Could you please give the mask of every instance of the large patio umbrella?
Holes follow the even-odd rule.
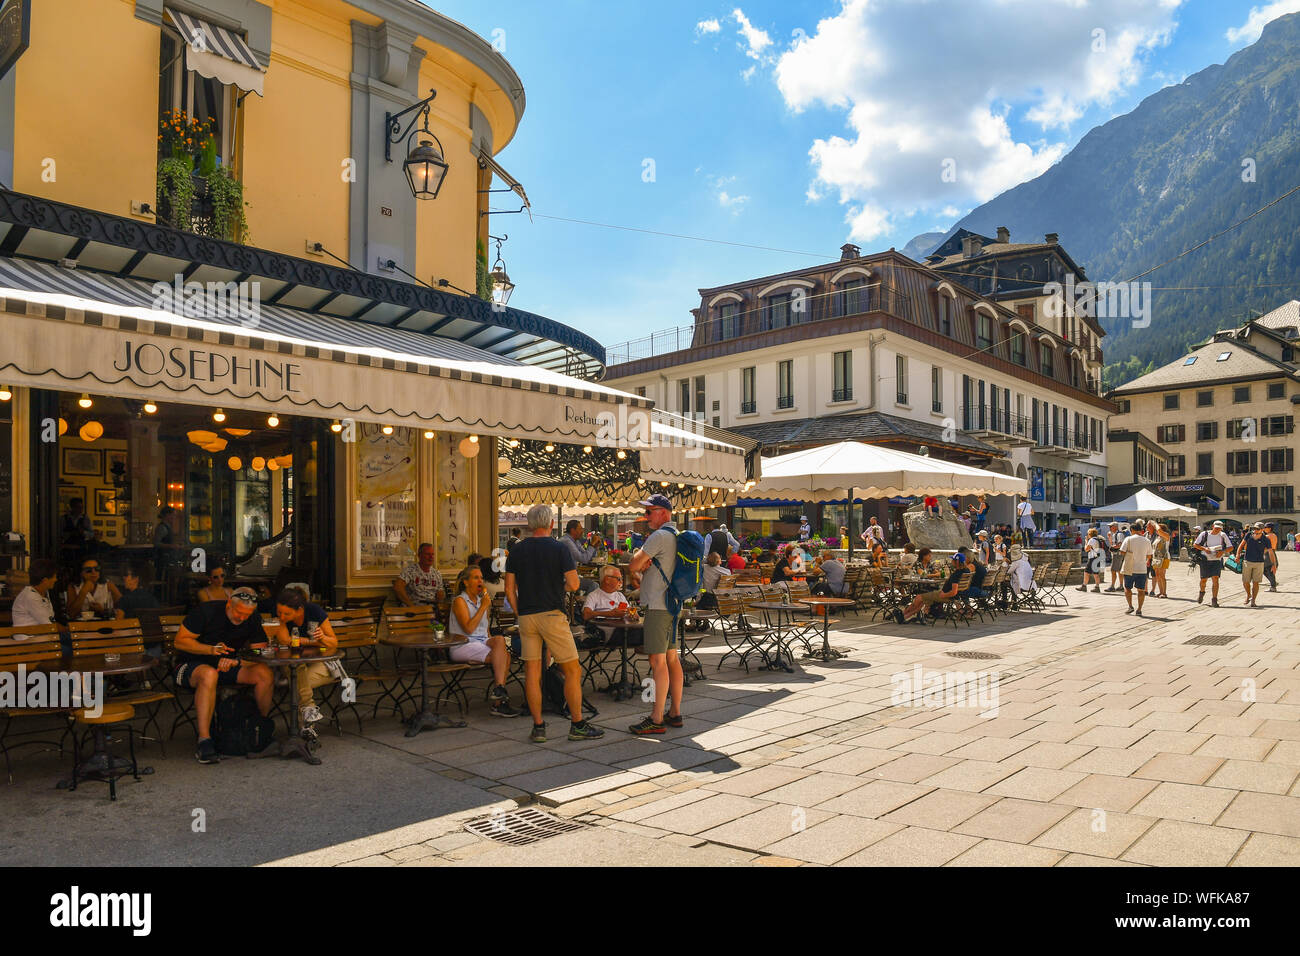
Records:
[[[1159,518],[1194,518],[1198,513],[1196,509],[1171,502],[1146,489],[1140,489],[1132,495],[1117,503],[1101,507],[1093,507],[1090,513],[1092,517]]]
[[[761,478],[745,493],[746,497],[819,501],[862,498],[933,495],[1007,495],[1027,493],[1027,480],[982,469],[860,442],[844,441],[763,459]],[[849,551],[853,550],[852,510],[850,506]]]

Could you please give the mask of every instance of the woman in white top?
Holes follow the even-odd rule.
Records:
[[[504,684],[508,673],[510,655],[504,636],[490,633],[491,599],[485,587],[482,572],[478,565],[471,565],[460,572],[456,582],[456,595],[452,601],[448,629],[451,635],[467,638],[469,643],[452,647],[449,653],[452,661],[457,662],[487,664],[492,667],[495,680],[489,694],[493,702],[491,712],[494,716],[517,717],[520,713],[511,707]]]
[[[1103,577],[1105,565],[1105,557],[1101,542],[1096,528],[1089,528],[1083,548],[1083,584],[1075,590],[1083,592],[1088,591],[1089,578],[1093,578],[1094,593],[1100,593],[1100,584]]]
[[[99,560],[95,558],[86,558],[80,567],[81,578],[80,583],[69,585],[67,597],[67,613],[70,620],[79,617],[109,617],[116,601],[121,599],[121,593],[112,582],[103,580]]]

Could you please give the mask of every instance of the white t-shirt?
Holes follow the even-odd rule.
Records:
[[[48,596],[42,596],[33,586],[27,586],[13,601],[11,612],[13,626],[22,626],[45,625],[53,622],[54,613],[52,604]]]
[[[1119,550],[1125,557],[1122,572],[1127,575],[1134,574],[1146,574],[1147,562],[1152,553],[1152,546],[1150,541],[1142,535],[1132,534],[1123,540]]]
[[[885,540],[885,536],[884,527],[878,525],[868,525],[862,532],[861,537],[863,541],[868,541],[872,538],[879,540],[883,544]]]
[[[1225,551],[1231,548],[1231,541],[1225,533],[1202,532],[1194,544],[1209,548],[1208,560],[1222,560]]]
[[[1017,593],[1033,589],[1033,568],[1029,561],[1023,557],[1010,565],[1009,572],[1013,590]]]
[[[1084,549],[1086,556],[1086,567],[1090,570],[1093,568],[1099,568],[1103,559],[1103,551],[1101,543],[1098,538],[1094,537],[1089,539],[1085,542]]]
[[[621,591],[609,593],[598,587],[589,592],[583,604],[584,609],[589,609],[595,612],[611,610],[617,608],[619,604],[631,604]],[[608,637],[612,635],[616,625],[607,626],[600,623],[601,629]],[[595,623],[595,619],[590,623]]]

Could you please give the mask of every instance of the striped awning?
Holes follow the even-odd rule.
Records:
[[[239,36],[225,29],[188,14],[169,8],[165,11],[186,44],[186,68],[203,76],[236,86],[240,89],[263,95],[263,79],[265,71],[246,42]]]

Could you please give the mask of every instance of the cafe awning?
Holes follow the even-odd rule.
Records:
[[[196,301],[166,283],[153,284],[0,256],[0,381],[53,389],[301,414],[570,443],[614,444],[640,421],[651,421],[653,402],[612,388],[521,363],[453,340],[247,301],[217,316],[210,307],[204,318],[185,314]],[[655,446],[657,431],[647,427],[624,445],[646,455],[654,474],[664,480],[742,484],[745,479],[745,451],[713,440],[696,447]]]
[[[263,95],[263,80],[265,71],[245,41],[235,33],[186,13],[167,8],[166,12],[185,44],[186,68],[205,77],[217,79],[221,83],[235,86],[242,90]]]

